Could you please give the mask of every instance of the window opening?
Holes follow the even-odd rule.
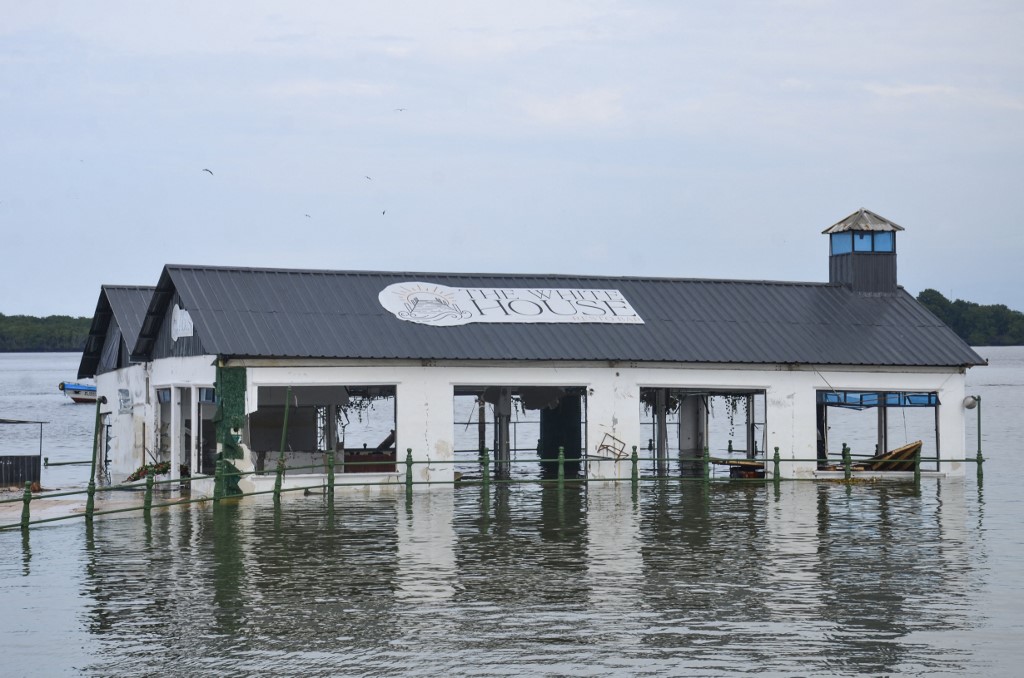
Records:
[[[285,465],[293,473],[327,473],[327,450],[335,451],[335,471],[341,473],[371,473],[392,472],[396,471],[396,385],[330,385],[326,386],[296,386],[292,388],[288,412],[288,427],[285,445]],[[245,440],[254,453],[257,473],[273,473],[280,452],[287,387],[259,387],[257,410],[249,415]]]
[[[691,477],[703,474],[703,455],[706,446],[712,464],[711,475],[728,475],[734,477],[763,477],[766,441],[765,420],[765,392],[761,390],[714,390],[683,388],[640,388],[641,430],[647,432],[645,461],[641,466],[643,473],[661,476],[677,475]]]
[[[464,477],[479,477],[482,472],[480,464],[485,446],[490,460],[489,470],[494,478],[502,479],[555,478],[558,472],[558,448],[563,448],[566,461],[564,467],[566,479],[585,475],[586,433],[586,393],[583,387],[559,386],[455,386],[453,403],[455,427],[453,439],[455,443],[456,471]]]
[[[938,415],[940,404],[937,392],[895,391],[817,391],[818,469],[843,470],[842,449],[845,443],[850,449],[853,470],[884,471],[912,471],[914,453],[919,451],[922,458],[930,461],[922,462],[922,468],[938,470],[940,453],[938,430]]]

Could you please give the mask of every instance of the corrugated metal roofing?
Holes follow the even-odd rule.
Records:
[[[283,357],[446,360],[574,360],[710,363],[912,366],[960,366],[984,364],[984,360],[904,290],[888,295],[860,295],[839,284],[620,277],[291,270],[169,265],[164,269],[135,350],[147,359],[167,300],[177,292],[207,353],[229,357]],[[456,287],[500,287],[618,289],[645,322],[637,325],[477,323],[439,328],[400,320],[380,305],[377,294],[390,284],[417,281]]]
[[[860,209],[826,229],[821,233],[832,234],[847,231],[903,231],[904,228],[869,210]]]
[[[155,288],[151,286],[137,286],[103,285],[92,322],[80,365],[78,378],[94,377],[97,369],[111,320],[117,324],[129,350],[133,351]]]

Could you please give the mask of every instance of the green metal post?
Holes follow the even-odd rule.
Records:
[[[710,480],[710,461],[709,448],[705,445],[703,452],[703,460],[702,458],[704,478],[706,481]]]
[[[781,479],[780,470],[780,465],[781,461],[779,447],[776,446],[774,449],[773,462],[774,467],[773,474],[773,481],[777,486]]]
[[[489,486],[490,480],[490,458],[488,449],[485,445],[483,449],[482,466],[482,482],[485,487]]]
[[[329,496],[333,496],[335,485],[335,454],[333,449],[329,449],[327,453],[328,489]]]
[[[292,387],[288,386],[286,390],[284,414],[279,457],[277,463],[275,483],[273,493],[273,497],[275,505],[280,503],[280,499],[285,465],[285,452],[287,444],[287,433],[291,399]]]
[[[634,487],[638,484],[638,461],[639,460],[637,446],[632,446],[631,461],[631,481]]]
[[[413,485],[413,461],[412,448],[407,448],[407,454],[405,462],[406,466],[406,473],[405,482],[407,490],[411,490]]]
[[[915,452],[914,459],[914,481],[915,485],[919,485],[921,480],[921,451],[919,447]]]
[[[27,530],[29,526],[30,516],[30,503],[32,499],[31,485],[31,481],[26,481],[23,497],[23,506],[21,520],[21,527],[23,530]]]
[[[982,436],[981,413],[981,396],[975,395],[974,398],[977,404],[977,439],[978,443],[976,459],[977,474],[979,481],[983,476],[983,465],[984,459],[982,453]]]
[[[849,447],[843,442],[842,455],[844,471],[844,477],[847,481],[851,479],[852,468],[851,467],[851,456]]]
[[[276,465],[275,478],[275,482],[273,490],[273,499],[275,504],[280,504],[280,497],[282,489],[284,468],[284,457],[283,453],[279,457]]]
[[[149,515],[152,505],[153,488],[154,484],[154,478],[152,474],[146,476],[146,489],[144,497],[144,505],[143,509],[145,514]]]
[[[219,458],[216,460],[215,471],[215,477],[213,498],[214,502],[218,502],[225,496],[224,469],[225,462],[223,458]]]
[[[94,507],[95,482],[100,426],[101,420],[100,407],[107,402],[105,396],[101,396],[97,398],[96,405],[95,421],[90,475],[87,490],[87,500],[85,514],[85,520],[90,523],[93,519]]]
[[[558,451],[558,472],[557,476],[559,484],[563,484],[565,477],[565,471],[564,467],[565,463],[564,448],[563,446],[559,446]]]

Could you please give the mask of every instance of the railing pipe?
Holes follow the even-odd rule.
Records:
[[[291,400],[292,388],[289,384],[286,390],[285,401],[279,458],[277,464],[274,491],[274,503],[279,505],[285,465],[285,453],[287,442],[287,434]]]
[[[32,498],[31,485],[31,481],[26,481],[23,496],[23,505],[21,519],[21,527],[24,531],[28,529],[30,520],[30,505]]]
[[[489,486],[491,480],[490,475],[490,458],[488,449],[485,445],[483,449],[482,464],[482,482],[484,486]]]
[[[411,490],[413,485],[413,459],[412,448],[407,448],[407,453],[405,462],[406,466],[405,478],[405,482],[407,490]]]
[[[781,479],[780,470],[781,460],[779,447],[777,445],[774,449],[773,462],[773,482],[777,485],[779,484]]]
[[[225,462],[223,458],[218,458],[215,465],[214,486],[213,501],[216,503],[220,501],[224,496],[225,492],[224,479],[224,466]]]
[[[329,495],[333,495],[335,487],[335,453],[333,449],[329,449],[327,453],[328,489]]]
[[[979,480],[983,478],[983,467],[984,459],[982,453],[982,429],[981,406],[981,396],[975,395],[973,397],[977,404],[977,453],[976,457],[977,471],[977,476]]]
[[[152,474],[146,476],[146,488],[144,498],[144,503],[143,510],[145,515],[149,515],[152,507],[152,502],[154,482],[154,478]]]
[[[96,406],[95,421],[90,475],[88,485],[88,491],[85,515],[87,523],[92,521],[95,505],[94,497],[95,495],[95,482],[98,447],[101,420],[100,407],[107,402],[105,396],[97,397]]]

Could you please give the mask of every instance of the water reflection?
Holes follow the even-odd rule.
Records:
[[[83,526],[82,559],[85,628],[96,638],[91,674],[144,675],[157,663],[173,662],[178,672],[317,673],[377,675],[452,673],[578,674],[664,672],[728,673],[756,669],[784,673],[901,673],[907,670],[966,671],[971,651],[936,640],[980,622],[981,612],[946,592],[962,589],[973,568],[963,483],[923,482],[920,493],[905,484],[720,484],[667,480],[639,485],[635,501],[630,484],[472,486],[378,496],[300,497],[275,508],[272,503],[248,500],[154,511],[150,520],[118,518]],[[31,554],[25,541],[21,568],[26,574]]]

